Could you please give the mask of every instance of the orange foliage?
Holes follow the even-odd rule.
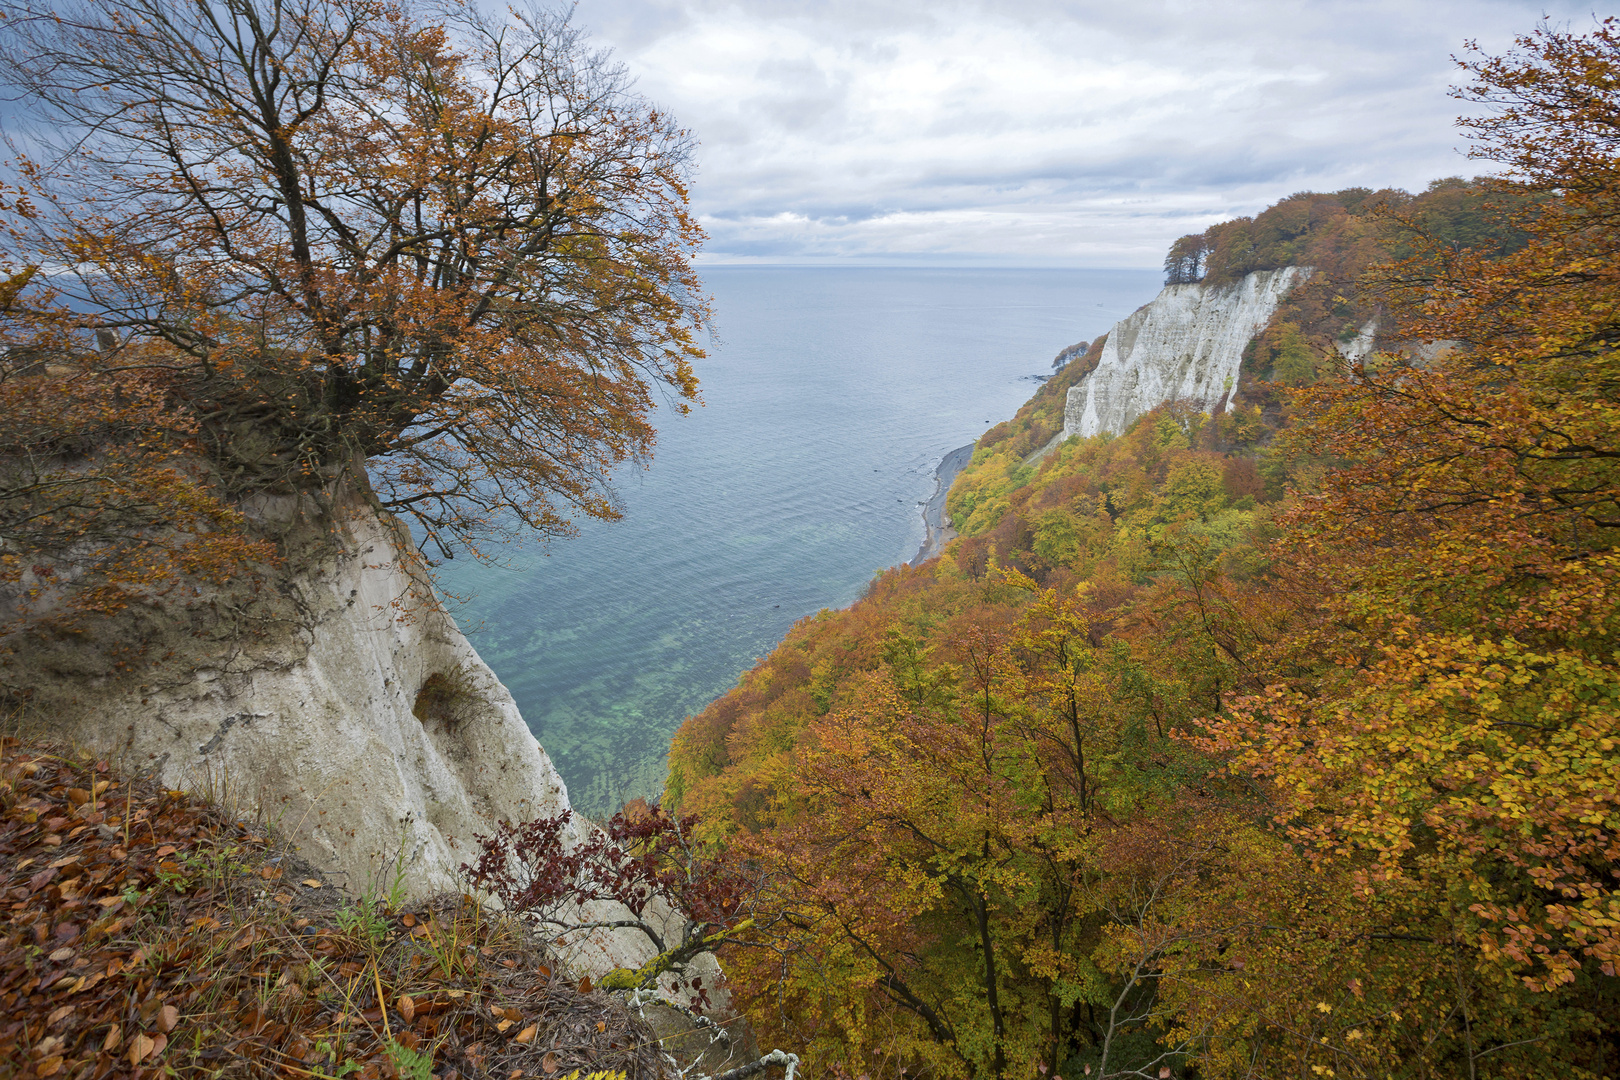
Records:
[[[1279,687],[1211,727],[1244,767],[1286,791],[1290,826],[1322,856],[1355,860],[1368,895],[1424,895],[1452,910],[1453,930],[1491,968],[1542,991],[1617,974],[1620,948],[1620,669],[1613,660],[1620,623],[1620,475],[1613,467],[1620,430],[1614,395],[1620,283],[1612,230],[1594,226],[1620,204],[1608,132],[1620,109],[1611,89],[1620,69],[1620,37],[1611,21],[1586,38],[1545,30],[1521,41],[1518,54],[1473,63],[1472,98],[1509,105],[1508,112],[1472,126],[1486,141],[1479,150],[1524,170],[1529,186],[1563,193],[1525,223],[1532,242],[1502,259],[1439,247],[1388,274],[1411,336],[1466,344],[1432,359],[1385,358],[1303,397],[1310,418],[1293,437],[1298,444],[1345,462],[1291,516],[1278,552],[1321,581],[1325,619],[1294,647],[1331,658],[1340,672],[1296,688]]]
[[[65,140],[51,165],[21,161],[21,185],[4,192],[3,264],[57,268],[10,296],[9,340],[43,353],[82,353],[81,334],[106,330],[111,355],[86,370],[112,396],[118,370],[160,380],[172,425],[207,451],[227,492],[316,489],[365,460],[383,507],[413,515],[424,536],[443,552],[516,530],[565,533],[572,511],[611,518],[617,511],[605,478],[612,466],[650,453],[652,386],[663,383],[679,402],[696,401],[696,335],[708,317],[690,262],[702,235],[686,206],[687,135],[629,89],[623,72],[558,16],[484,16],[471,7],[317,0],[264,0],[219,10],[137,0],[69,9],[13,7],[1,41],[10,78]]]

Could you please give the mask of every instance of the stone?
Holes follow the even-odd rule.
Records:
[[[1124,433],[1141,415],[1166,402],[1183,399],[1210,413],[1235,390],[1244,350],[1254,335],[1266,326],[1286,292],[1311,276],[1311,268],[1289,267],[1251,273],[1239,282],[1224,286],[1189,284],[1166,286],[1155,300],[1114,325],[1107,337],[1096,369],[1068,391],[1062,437]]]

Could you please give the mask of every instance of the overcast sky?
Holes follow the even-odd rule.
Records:
[[[1438,176],[1479,174],[1489,167],[1466,158],[1453,122],[1463,106],[1446,94],[1460,74],[1450,59],[1472,37],[1488,52],[1502,51],[1546,15],[1579,31],[1592,26],[1591,4],[1513,0],[1105,0],[963,0],[580,0],[575,18],[629,66],[644,94],[672,111],[701,140],[694,203],[710,235],[704,261],[993,263],[1098,267],[1157,266],[1174,237],[1268,205],[1294,192],[1355,186],[1421,188]]]

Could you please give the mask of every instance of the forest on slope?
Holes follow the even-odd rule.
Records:
[[[1171,401],[1117,437],[1075,438],[1036,458],[1061,425],[1065,392],[1095,365],[1101,343],[1067,364],[1014,419],[987,432],[949,497],[961,535],[937,561],[883,572],[852,608],[808,617],[731,692],[685,723],[672,744],[665,806],[694,817],[722,857],[762,869],[724,949],[732,986],[764,1040],[800,1047],[815,1075],[979,1077],[1613,1077],[1620,996],[1620,698],[1616,375],[1620,373],[1620,157],[1620,27],[1610,20],[1586,36],[1542,28],[1503,57],[1473,56],[1461,97],[1490,107],[1464,126],[1478,155],[1506,166],[1502,179],[1438,182],[1425,192],[1306,194],[1176,243],[1166,263],[1170,282],[1229,283],[1254,270],[1297,264],[1316,268],[1250,346],[1235,396],[1209,416]],[[1351,361],[1340,348],[1376,323],[1379,351]]]

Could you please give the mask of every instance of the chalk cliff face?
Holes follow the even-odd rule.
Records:
[[[1310,268],[1291,267],[1253,273],[1229,286],[1168,285],[1153,302],[1115,325],[1107,337],[1097,368],[1068,391],[1062,437],[1123,433],[1140,415],[1167,401],[1182,399],[1196,403],[1207,412],[1235,388],[1245,346],[1265,326],[1288,290],[1311,275]]]
[[[202,645],[183,616],[155,612],[140,625],[149,664],[132,677],[109,678],[89,668],[74,674],[61,655],[40,654],[33,711],[49,729],[112,758],[129,770],[154,772],[169,787],[207,791],[243,815],[262,814],[312,862],[343,877],[355,891],[391,884],[397,871],[407,892],[418,895],[457,888],[456,868],[472,859],[475,832],[488,832],[494,820],[551,816],[568,806],[566,788],[503,686],[400,556],[410,538],[351,490],[319,517],[328,536],[314,565],[273,577],[260,591],[273,598],[242,606],[238,634],[219,633]],[[294,500],[269,497],[247,508],[261,526],[310,530]],[[180,662],[162,665],[153,658],[180,651]],[[235,600],[223,594],[213,606],[230,608]]]
[[[521,717],[513,698],[431,594],[404,528],[374,509],[362,479],[321,492],[321,497],[261,496],[242,508],[257,533],[278,538],[289,558],[262,578],[225,585],[189,607],[143,604],[82,633],[11,642],[18,652],[0,673],[8,696],[25,703],[25,726],[107,757],[123,772],[152,774],[170,788],[207,794],[237,816],[263,819],[303,857],[360,895],[378,896],[396,886],[414,898],[465,888],[458,867],[477,858],[475,834],[492,832],[495,823],[557,816],[570,807],[564,783]],[[576,974],[598,978],[619,967],[638,968],[658,952],[644,935],[628,929],[594,928],[565,933],[555,941],[558,958]],[[593,902],[578,910],[580,922],[628,919],[631,913],[611,902]],[[671,938],[682,923],[680,914],[655,901],[642,915]],[[705,953],[692,963],[711,988],[720,985],[715,957]],[[594,825],[576,816],[570,826],[574,844]],[[118,656],[141,658],[134,674],[120,674]]]

